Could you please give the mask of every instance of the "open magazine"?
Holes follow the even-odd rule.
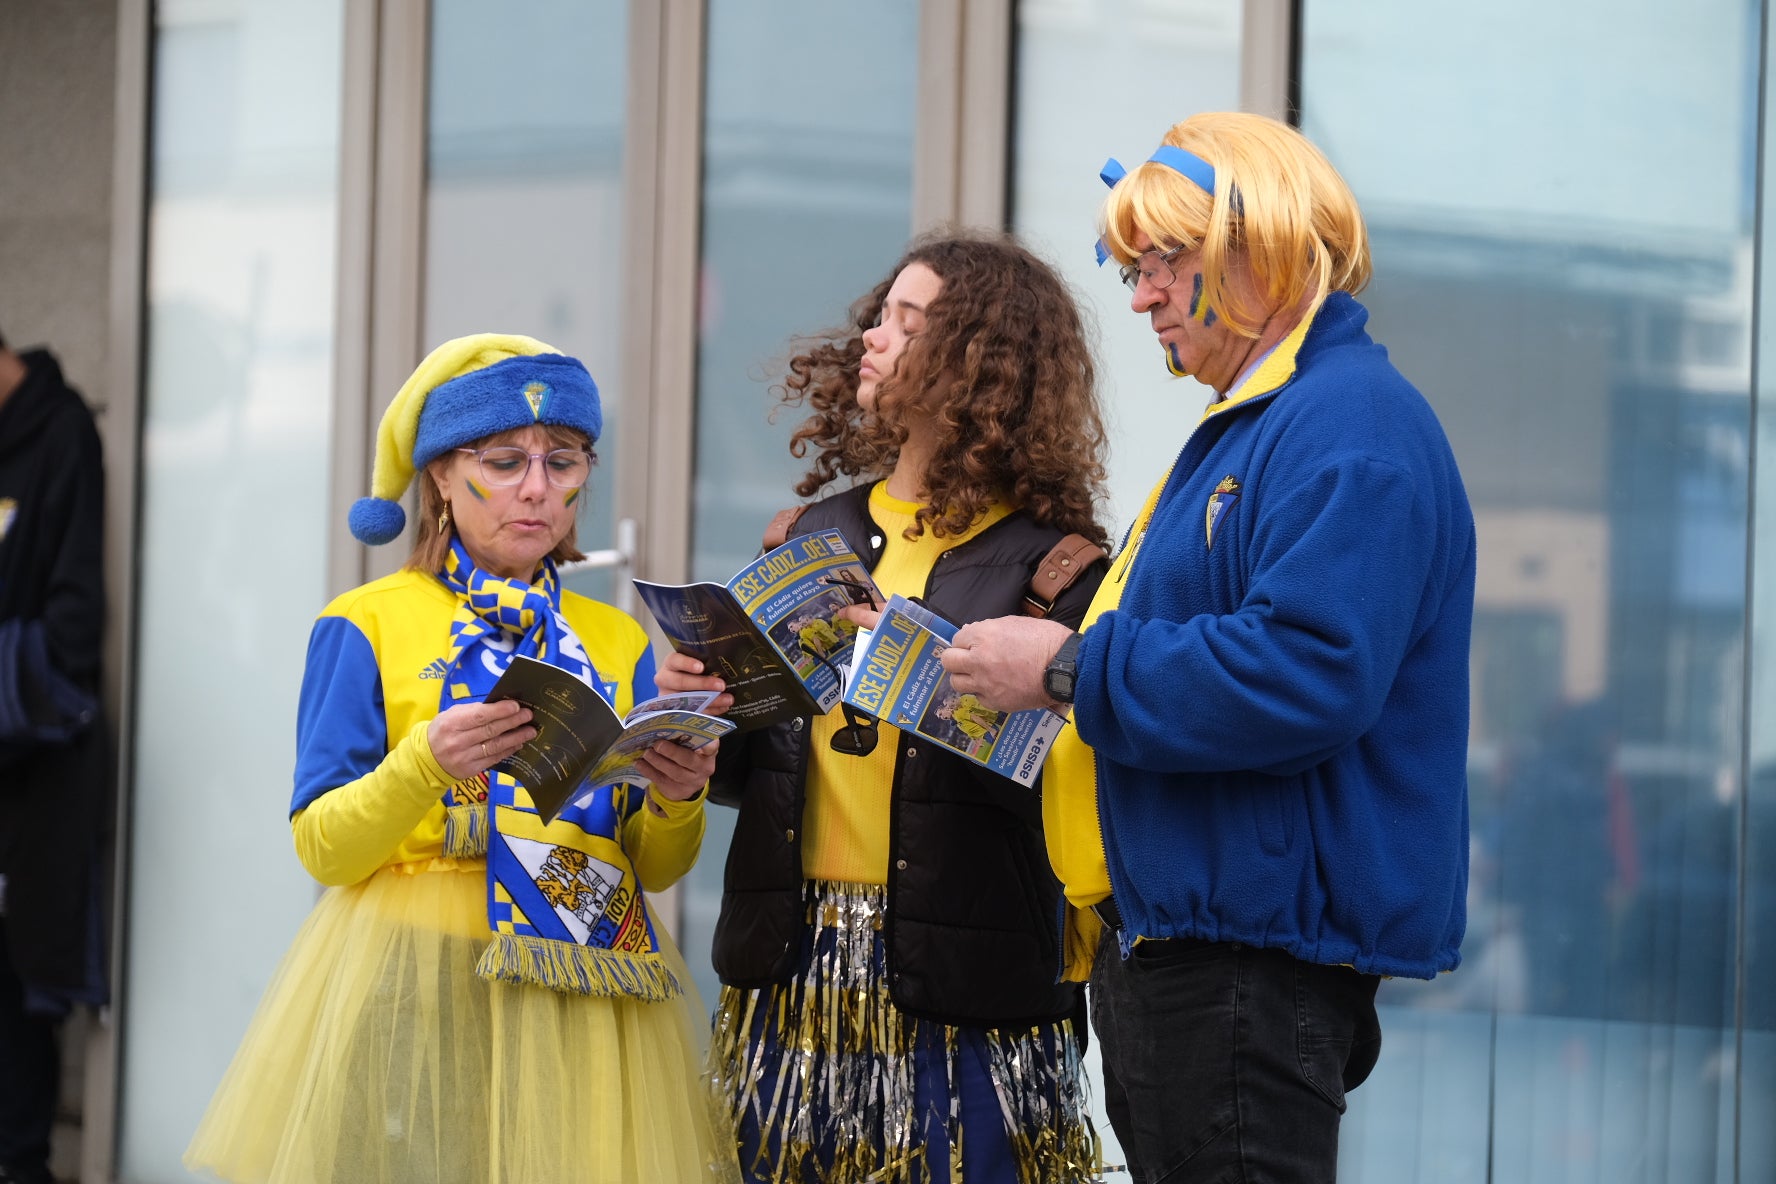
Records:
[[[956,692],[938,658],[954,637],[957,627],[923,607],[896,595],[888,599],[874,630],[859,639],[843,701],[902,730],[918,734],[1025,786],[1032,785],[1065,719],[1044,708],[1008,713],[989,710],[973,694]]]
[[[669,586],[636,579],[633,583],[675,649],[701,660],[707,672],[722,677],[735,702],[725,715],[743,731],[802,716],[821,716],[838,702],[842,672],[852,655],[856,626],[833,615],[846,605],[880,601],[866,567],[839,530],[825,530],[795,538],[759,557],[723,585],[709,582]]]
[[[636,768],[635,761],[660,740],[668,740],[696,750],[734,729],[732,721],[699,712],[716,696],[709,692],[658,696],[635,705],[627,715],[621,718],[593,687],[563,669],[523,656],[516,656],[486,697],[488,702],[515,700],[529,708],[538,734],[495,767],[523,784],[544,823],[549,822],[571,801],[594,788],[614,782],[646,784],[649,779]]]

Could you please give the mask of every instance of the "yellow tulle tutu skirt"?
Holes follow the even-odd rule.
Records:
[[[384,869],[363,883],[325,893],[278,970],[185,1155],[189,1168],[230,1181],[305,1184],[331,1182],[544,1184],[727,1181],[737,1178],[731,1133],[718,1126],[701,1079],[706,1014],[694,994],[664,1002],[583,996],[482,980],[473,971],[487,940],[484,863],[439,859],[426,866]],[[661,931],[668,962],[687,991],[693,990],[681,957]]]

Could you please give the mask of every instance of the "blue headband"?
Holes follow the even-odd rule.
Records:
[[[1169,145],[1161,145],[1148,159],[1148,163],[1160,163],[1174,170],[1203,189],[1212,197],[1215,191],[1216,175],[1214,167],[1200,157],[1184,149]],[[1099,173],[1107,187],[1114,188],[1127,174],[1127,170],[1116,158],[1109,158]],[[1109,251],[1101,238],[1096,243],[1097,264],[1101,267],[1109,256]]]
[[[596,386],[580,361],[558,353],[512,357],[452,379],[431,390],[420,415],[411,461],[416,470],[448,450],[504,431],[536,424],[555,425],[577,429],[595,442],[602,429],[601,406]]]

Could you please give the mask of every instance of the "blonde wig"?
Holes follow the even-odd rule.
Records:
[[[1202,300],[1236,332],[1255,339],[1272,311],[1298,306],[1308,296],[1315,308],[1331,290],[1358,293],[1370,279],[1371,263],[1365,224],[1350,188],[1324,155],[1296,129],[1268,117],[1245,113],[1223,112],[1198,114],[1170,128],[1163,143],[1192,153],[1215,169],[1212,195],[1169,165],[1149,161],[1132,168],[1105,199],[1100,228],[1103,244],[1119,264],[1130,264],[1140,253],[1134,242],[1143,233],[1157,250],[1201,251]],[[1245,308],[1228,282],[1230,269],[1244,264],[1268,308]]]

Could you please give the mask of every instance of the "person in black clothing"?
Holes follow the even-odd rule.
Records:
[[[99,438],[91,414],[48,351],[13,352],[0,340],[0,1181],[40,1184],[49,1181],[49,1141],[58,1089],[57,1030],[75,1003],[103,1003],[104,982],[100,967],[96,858],[106,796],[107,750],[98,704],[104,602],[101,570],[103,475]]]
[[[1097,1143],[1081,1100],[1079,1057],[1084,1036],[1078,987],[1058,981],[1060,894],[1044,853],[1041,796],[916,736],[879,724],[880,740],[864,755],[837,710],[743,735],[719,756],[711,798],[739,808],[714,943],[714,967],[724,983],[712,1044],[712,1081],[735,1126],[743,1168],[751,1181],[967,1180],[971,1184],[1031,1184],[1096,1178]],[[782,395],[813,412],[794,434],[792,452],[816,457],[795,492],[810,498],[843,476],[856,483],[802,509],[794,533],[837,527],[865,560],[882,593],[915,596],[956,624],[1021,610],[1042,560],[1068,535],[1083,536],[1085,575],[1053,601],[1052,616],[1075,627],[1103,573],[1098,518],[1104,438],[1087,339],[1070,293],[1050,268],[1007,238],[953,235],[916,242],[888,277],[854,306],[852,322],[791,360]],[[662,690],[723,688],[694,658],[667,656],[659,680]],[[867,627],[876,613],[861,603],[840,613]]]

